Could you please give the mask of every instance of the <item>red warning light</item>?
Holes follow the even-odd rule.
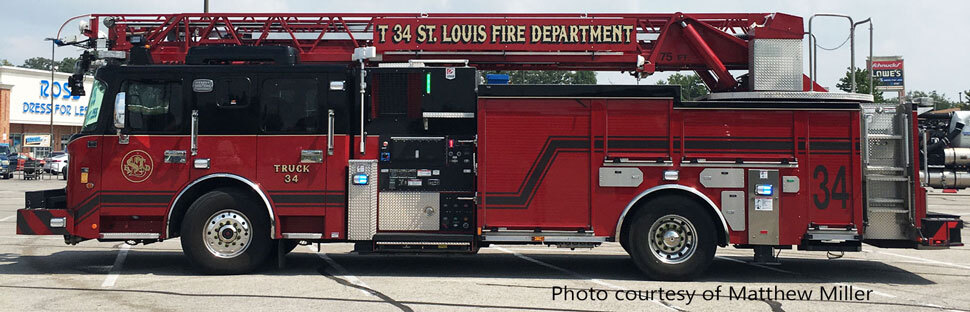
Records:
[[[454,139],[449,139],[449,148],[453,148],[454,146]]]

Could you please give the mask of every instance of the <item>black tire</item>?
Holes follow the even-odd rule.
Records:
[[[61,175],[63,180],[67,180],[68,174],[68,172],[67,167],[65,167],[61,169]]]
[[[630,255],[639,269],[653,280],[688,280],[696,278],[708,268],[713,259],[717,244],[717,234],[714,222],[704,207],[690,198],[683,196],[664,196],[651,200],[639,209],[631,223],[627,239]],[[672,236],[669,241],[662,238],[669,232],[680,233]],[[653,249],[650,244],[655,244]]]
[[[266,210],[249,194],[233,188],[221,188],[209,192],[201,196],[192,203],[182,221],[181,232],[181,243],[184,252],[195,267],[208,274],[237,274],[249,272],[258,267],[268,259],[274,246],[269,234],[270,226]],[[214,233],[208,229],[212,218],[220,218],[222,216],[238,217],[242,222],[230,224],[228,220],[225,227],[240,226],[249,226],[246,231],[240,230],[236,232],[231,227],[228,231],[232,237],[247,237],[249,238],[235,241],[232,248],[239,248],[238,253],[229,253],[220,255],[206,241],[208,235],[214,235],[217,241],[224,233],[222,229],[217,229]],[[221,226],[223,218],[219,220],[219,225],[212,221],[212,226]],[[246,239],[249,246],[245,246]]]

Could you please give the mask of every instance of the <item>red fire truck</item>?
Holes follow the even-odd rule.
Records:
[[[570,248],[587,248],[618,241],[649,278],[687,280],[705,271],[719,245],[753,249],[756,261],[775,261],[772,250],[859,251],[862,243],[895,248],[944,248],[961,244],[962,221],[956,216],[927,212],[925,181],[919,176],[924,148],[911,105],[873,103],[871,95],[827,92],[802,72],[803,19],[785,14],[248,14],[94,14],[81,28],[89,38],[75,44],[94,50],[107,63],[97,71],[83,128],[68,144],[72,159],[66,188],[26,193],[26,208],[18,210],[18,235],[63,235],[68,245],[91,239],[145,244],[178,237],[188,258],[205,273],[243,273],[304,243],[354,242],[356,252],[473,253],[490,244],[544,244]],[[620,70],[639,76],[670,70],[694,70],[713,92],[701,100],[683,101],[678,86],[604,85],[482,85],[479,70]],[[85,52],[71,91],[84,92],[79,78],[94,56]]]

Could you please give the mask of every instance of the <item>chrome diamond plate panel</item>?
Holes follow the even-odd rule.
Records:
[[[376,233],[377,229],[377,205],[378,169],[377,160],[349,160],[348,181],[348,240],[371,240]],[[364,173],[368,175],[369,179],[369,183],[365,185],[353,185],[353,175],[358,173]]]
[[[802,91],[802,39],[753,39],[749,51],[749,71],[753,91]]]
[[[379,229],[382,231],[435,231],[439,229],[439,202],[440,194],[435,192],[381,192],[379,200]]]
[[[726,92],[712,93],[700,98],[706,100],[806,100],[829,101],[866,102],[873,102],[873,96],[869,94],[822,92],[784,91],[754,91],[750,92]]]

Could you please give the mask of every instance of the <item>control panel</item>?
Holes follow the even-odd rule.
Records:
[[[779,171],[772,169],[749,169],[747,182],[748,196],[748,223],[749,243],[761,245],[779,245],[780,202],[779,193],[781,192],[779,180]]]
[[[461,233],[474,231],[475,227],[475,208],[474,193],[442,193],[440,199],[440,231]]]
[[[379,190],[384,191],[436,192],[474,192],[475,174],[475,143],[473,138],[445,137],[382,137],[380,142],[379,165],[380,169],[379,182]]]

